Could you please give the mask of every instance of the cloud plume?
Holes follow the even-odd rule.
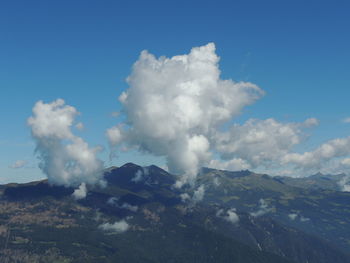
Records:
[[[138,60],[134,65],[132,72],[128,78],[129,89],[121,94],[119,99],[123,106],[123,111],[126,115],[126,122],[117,125],[107,130],[106,134],[113,147],[120,147],[124,144],[129,147],[133,147],[140,151],[150,153],[157,156],[165,156],[170,173],[182,174],[181,184],[188,183],[193,184],[199,168],[208,162],[211,158],[211,137],[221,125],[238,115],[244,107],[251,104],[263,96],[264,92],[254,84],[247,82],[235,82],[231,80],[224,80],[220,78],[219,59],[215,52],[215,46],[212,42],[204,46],[193,48],[189,54],[176,56],[170,58],[162,57],[158,58],[146,51],[142,52]]]
[[[70,186],[76,187],[80,185],[101,183],[103,165],[102,161],[98,160],[96,155],[100,148],[89,148],[88,144],[81,138],[72,133],[72,127],[74,127],[74,121],[79,112],[73,107],[65,104],[64,100],[58,99],[50,103],[46,103],[39,101],[33,106],[33,114],[28,120],[28,124],[31,129],[32,135],[36,142],[36,152],[40,160],[39,166],[46,176],[51,184]]]
[[[142,51],[127,80],[129,88],[118,97],[122,107],[121,113],[125,115],[125,121],[117,124],[106,131],[113,155],[115,151],[134,150],[165,158],[169,172],[182,175],[175,186],[181,187],[184,183],[194,186],[199,167],[208,166],[216,168],[236,170],[255,169],[266,172],[289,174],[295,176],[301,170],[308,173],[333,168],[332,172],[348,169],[348,165],[339,159],[350,156],[350,138],[335,139],[325,143],[313,151],[302,153],[295,152],[295,148],[307,138],[305,130],[318,125],[319,121],[313,117],[301,122],[281,122],[273,118],[268,118],[263,120],[249,119],[244,123],[230,125],[245,107],[252,104],[264,95],[264,91],[254,84],[247,82],[235,82],[229,79],[222,79],[220,75],[219,60],[213,42],[203,46],[195,47],[187,54],[170,57],[156,57],[147,51]]]

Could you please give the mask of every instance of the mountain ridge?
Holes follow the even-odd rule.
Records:
[[[306,229],[315,217],[309,217],[310,222],[301,222],[301,216],[307,216],[299,206],[298,223],[282,217],[288,216],[281,200],[291,202],[300,195],[308,200],[314,200],[306,196],[314,192],[288,185],[267,175],[256,174],[249,171],[233,172],[213,169],[209,170],[202,169],[194,188],[180,190],[173,187],[177,177],[156,166],[142,167],[132,163],[128,163],[120,167],[112,167],[105,170],[106,187],[88,187],[87,198],[77,201],[72,196],[73,188],[50,186],[46,180],[22,185],[13,185],[1,186],[1,205],[5,207],[12,206],[19,207],[17,213],[24,213],[21,219],[11,212],[4,214],[3,221],[18,229],[9,246],[17,251],[19,240],[27,239],[43,249],[39,242],[54,242],[58,257],[64,257],[71,262],[76,262],[69,250],[61,241],[61,229],[69,229],[77,232],[76,241],[72,236],[72,242],[84,246],[83,238],[86,234],[83,230],[90,232],[109,247],[89,252],[83,249],[87,254],[86,258],[95,259],[106,254],[111,261],[126,256],[130,252],[121,252],[120,248],[125,246],[126,242],[131,242],[138,252],[153,263],[160,260],[154,249],[149,254],[141,248],[137,237],[142,237],[146,240],[150,239],[161,247],[165,246],[162,237],[185,244],[192,248],[195,243],[199,245],[196,256],[206,261],[205,250],[212,251],[206,256],[214,260],[206,262],[328,262],[349,262],[349,256],[340,250],[346,250],[333,240]],[[244,251],[235,261],[229,261],[207,247],[211,242],[194,238],[209,235],[216,239],[222,255],[234,257],[224,246],[230,244]],[[190,208],[180,197],[183,192],[192,195],[194,190],[201,185],[205,188],[204,199]],[[100,230],[101,225],[124,221],[129,230],[121,234],[111,235]],[[22,221],[22,218],[30,218],[36,222],[35,234],[26,232],[27,223]],[[55,223],[49,223],[34,211],[28,209],[33,205],[47,214]],[[51,241],[39,241],[45,238],[40,234],[44,227],[53,232]],[[184,252],[185,247],[172,248],[168,243],[164,248],[169,254]],[[240,219],[235,223],[228,222],[227,211],[231,211]],[[113,246],[114,235],[123,240]],[[29,243],[21,243],[20,249],[25,249]],[[258,261],[259,256],[271,261]],[[350,200],[348,195],[344,195],[344,201]],[[241,256],[247,261],[238,261]],[[296,209],[295,204],[291,203],[292,209]],[[0,255],[6,255],[4,248]],[[294,194],[287,199],[283,197]],[[33,219],[36,214],[38,222]],[[255,255],[253,260],[249,255]],[[317,192],[320,196],[324,192]],[[299,224],[305,224],[304,228]],[[92,240],[89,244],[95,244]],[[186,258],[181,259],[185,262]]]

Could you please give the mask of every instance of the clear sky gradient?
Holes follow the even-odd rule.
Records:
[[[163,160],[149,156],[124,154],[110,164],[108,160],[108,145],[105,136],[106,129],[116,124],[117,120],[110,115],[121,108],[117,98],[127,87],[125,80],[142,50],[146,49],[157,56],[170,56],[188,53],[192,47],[215,42],[223,78],[253,82],[266,91],[266,95],[255,104],[245,109],[243,113],[236,121],[242,122],[250,118],[265,119],[271,117],[283,122],[302,121],[313,116],[320,120],[320,125],[309,132],[313,134],[299,150],[311,150],[321,143],[333,138],[349,136],[350,124],[341,121],[350,116],[349,104],[350,92],[350,1],[344,1],[159,1],[21,1],[13,0],[0,3],[0,175],[0,183],[14,181],[23,182],[43,177],[33,153],[35,147],[26,123],[35,102],[41,100],[48,102],[61,98],[81,112],[79,119],[86,126],[79,134],[92,145],[101,145],[106,148],[101,157],[107,166],[132,161],[144,165],[154,163],[161,165]],[[29,163],[22,169],[10,168],[18,160],[25,160]]]

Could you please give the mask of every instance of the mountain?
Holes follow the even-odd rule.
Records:
[[[329,175],[325,175],[321,173],[319,173],[306,177],[297,178],[287,177],[276,177],[278,178],[286,184],[298,187],[307,189],[320,190],[331,190],[336,191],[341,190],[340,187],[339,182],[346,176],[345,174]]]
[[[346,253],[350,250],[350,193],[311,187],[298,187],[293,184],[288,184],[283,179],[262,174],[256,174],[248,171],[234,172],[209,169],[203,169],[202,174],[199,178],[198,183],[206,185],[206,189],[205,202],[234,207],[240,211],[244,211],[248,213],[257,213],[257,212],[287,226],[292,227],[328,241]]]
[[[74,189],[48,185],[47,180],[25,184],[0,185],[0,262],[243,262],[247,263],[300,262],[325,262],[343,263],[350,262],[350,256],[346,253],[350,239],[348,219],[350,195],[330,190],[310,190],[288,185],[278,178],[253,173],[248,171],[232,172],[203,168],[198,178],[197,185],[192,188],[178,189],[174,187],[177,177],[156,166],[143,167],[130,163],[120,167],[111,167],[105,171],[106,188],[89,188],[86,199],[75,200],[72,196]],[[204,190],[203,201],[190,201],[194,193],[201,186]],[[186,202],[182,201],[185,194],[191,198]],[[292,221],[290,214],[297,214]],[[333,227],[323,229],[325,224]],[[342,221],[337,220],[343,216]]]

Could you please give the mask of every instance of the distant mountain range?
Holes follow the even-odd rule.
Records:
[[[167,262],[213,262],[272,263],[276,262],[297,263],[350,263],[350,193],[338,191],[337,185],[338,178],[318,174],[307,178],[272,177],[247,171],[234,172],[203,168],[198,176],[195,186],[178,189],[174,187],[177,177],[156,166],[143,167],[129,163],[118,168],[112,167],[105,170],[106,187],[89,188],[86,198],[77,201],[72,195],[74,189],[49,185],[46,180],[24,184],[9,184],[0,186],[0,262]]]
[[[319,173],[306,177],[299,178],[285,177],[280,177],[278,178],[284,182],[285,183],[294,186],[307,189],[322,190],[332,190],[336,191],[341,190],[340,188],[339,182],[346,176],[345,174],[329,175],[325,175],[321,173]]]

